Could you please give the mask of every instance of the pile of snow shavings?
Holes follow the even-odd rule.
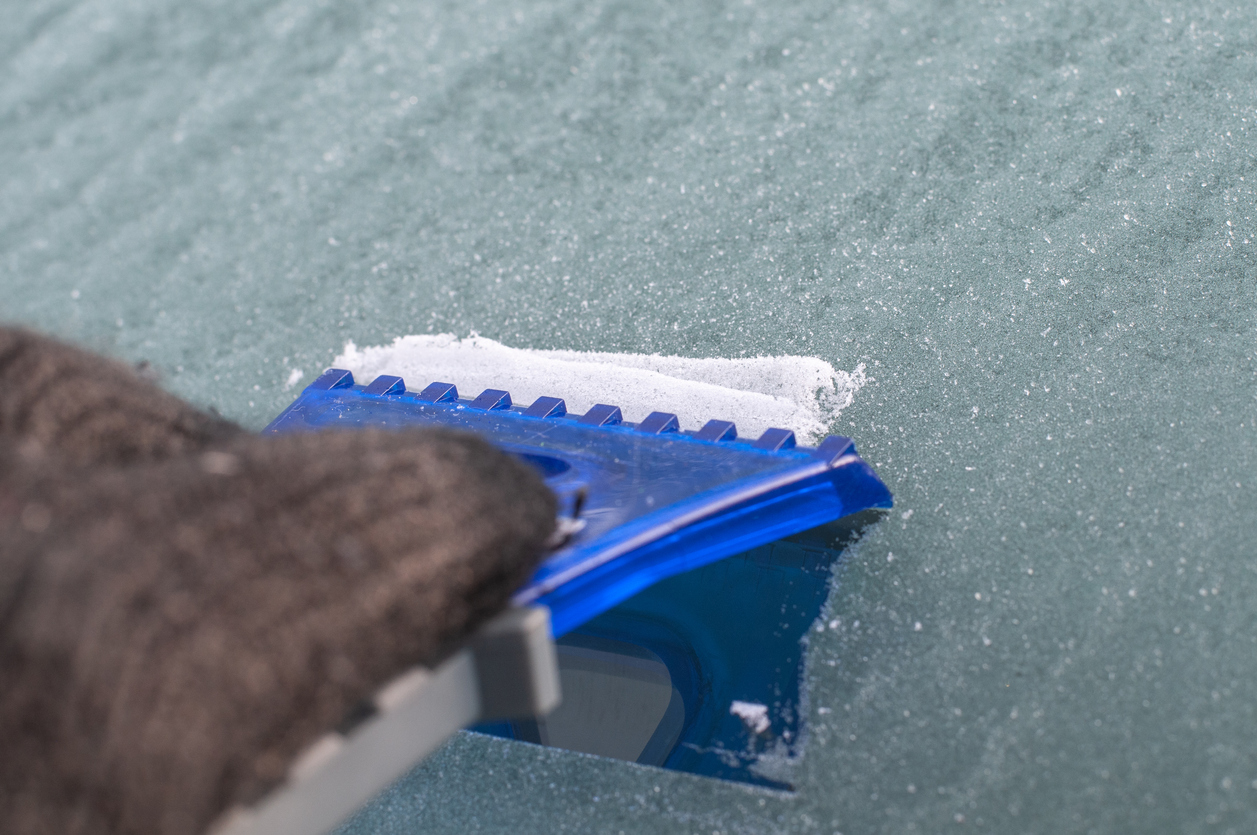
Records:
[[[462,397],[473,397],[488,388],[506,389],[516,404],[526,405],[545,395],[564,398],[569,414],[582,414],[598,402],[619,406],[627,422],[638,422],[654,410],[676,413],[683,429],[696,429],[712,418],[735,421],[741,437],[754,438],[770,427],[793,429],[801,444],[812,444],[824,436],[840,411],[849,405],[866,380],[863,363],[851,372],[840,371],[819,358],[797,356],[701,359],[655,355],[516,349],[476,334],[461,340],[450,334],[399,336],[391,345],[361,348],[349,341],[332,366],[352,371],[359,383],[368,383],[381,373],[403,377],[409,390],[419,390],[432,381],[454,383]]]

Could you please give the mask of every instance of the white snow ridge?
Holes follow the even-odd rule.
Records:
[[[792,429],[804,445],[818,441],[841,410],[850,404],[866,378],[863,363],[851,372],[836,370],[829,363],[814,357],[789,356],[736,359],[698,359],[655,355],[516,349],[474,334],[463,340],[449,334],[400,336],[390,345],[361,348],[349,341],[332,366],[352,371],[359,383],[368,383],[381,373],[403,377],[409,390],[418,390],[435,381],[454,383],[463,397],[473,397],[486,388],[507,389],[516,404],[527,405],[540,396],[563,397],[571,414],[581,414],[597,403],[619,405],[626,421],[638,422],[654,410],[676,413],[683,429],[696,429],[711,418],[735,421],[741,437],[754,438],[771,426]]]

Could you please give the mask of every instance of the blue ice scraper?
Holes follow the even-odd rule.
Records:
[[[891,507],[891,495],[848,438],[832,435],[813,448],[798,446],[791,430],[771,428],[755,439],[739,439],[734,423],[713,418],[697,431],[681,430],[677,415],[655,411],[638,423],[627,423],[615,405],[598,404],[582,415],[568,414],[563,399],[544,396],[523,407],[504,390],[490,389],[464,399],[452,383],[434,382],[412,392],[400,377],[380,376],[364,387],[346,370],[328,369],[263,431],[277,433],[335,428],[437,426],[475,432],[536,467],[559,498],[561,510],[555,549],[515,598],[516,612],[548,612],[553,645],[499,623],[498,651],[490,662],[482,651],[475,657],[481,697],[500,706],[445,718],[452,727],[476,723],[481,732],[788,790],[780,764],[797,751],[803,727],[799,683],[804,656],[801,640],[821,609],[838,552],[875,510]],[[552,711],[553,695],[523,692],[544,689],[556,663],[563,704]]]

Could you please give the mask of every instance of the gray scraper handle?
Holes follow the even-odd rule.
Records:
[[[558,705],[560,695],[556,653],[550,633],[549,609],[537,606],[509,609],[480,630],[469,645],[435,669],[413,668],[386,685],[373,699],[374,713],[346,735],[333,732],[324,736],[293,762],[287,781],[251,809],[234,808],[209,830],[212,835],[325,835],[463,727],[485,721],[546,715]]]

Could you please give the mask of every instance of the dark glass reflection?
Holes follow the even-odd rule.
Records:
[[[779,765],[800,755],[804,729],[800,695],[807,632],[818,617],[828,593],[833,568],[845,547],[881,514],[868,512],[730,557],[657,583],[557,640],[564,703],[543,720],[479,726],[478,731],[534,743],[787,790],[791,788]],[[755,721],[756,706],[748,712],[745,705],[762,706],[765,720]],[[736,701],[743,703],[740,715],[730,710]]]

